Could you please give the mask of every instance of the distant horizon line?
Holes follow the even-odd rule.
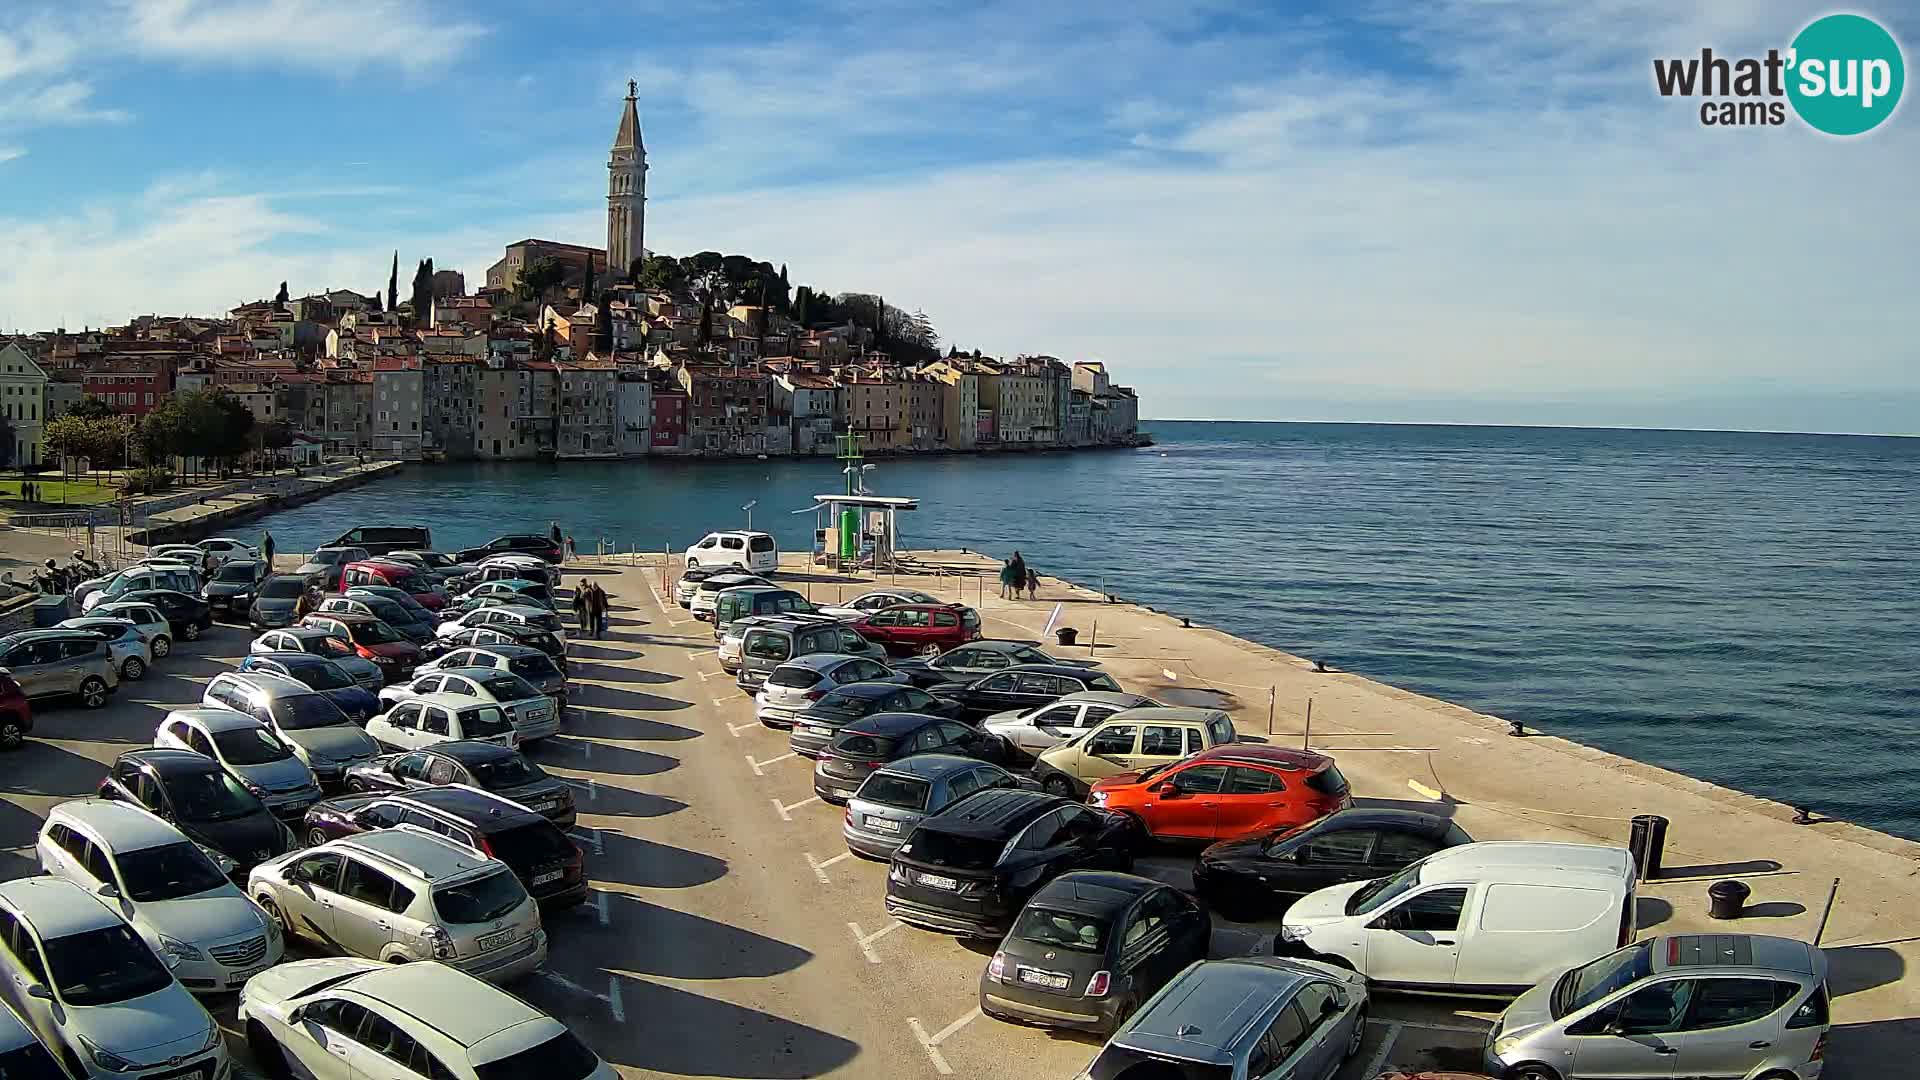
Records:
[[[1701,428],[1654,426],[1591,424],[1556,424],[1488,423],[1453,421],[1325,420],[1257,420],[1214,418],[1154,418],[1140,418],[1139,423],[1206,423],[1219,424],[1384,426],[1595,431],[1630,431],[1684,433],[1762,434],[1871,438],[1920,438],[1920,433],[1822,431],[1740,428]]]

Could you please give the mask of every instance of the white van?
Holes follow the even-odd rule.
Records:
[[[1635,867],[1629,851],[1620,847],[1538,842],[1481,842],[1441,850],[1387,877],[1333,886],[1305,896],[1286,910],[1275,953],[1329,960],[1386,986],[1464,993],[1519,993],[1554,973],[1582,964],[1630,942],[1635,930]]]
[[[754,573],[768,573],[778,569],[779,554],[775,540],[765,532],[730,531],[711,533],[684,552],[685,567],[737,566]]]

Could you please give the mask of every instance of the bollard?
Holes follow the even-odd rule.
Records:
[[[1072,627],[1060,627],[1056,632],[1057,641],[1062,646],[1073,646],[1077,638],[1077,629]]]
[[[1717,920],[1729,920],[1741,917],[1743,906],[1751,891],[1749,887],[1742,882],[1734,880],[1722,880],[1709,887],[1708,893],[1710,898],[1710,917]]]
[[[1629,848],[1633,855],[1638,871],[1639,880],[1650,880],[1659,876],[1661,869],[1665,838],[1670,823],[1667,818],[1656,815],[1638,815],[1631,818]]]

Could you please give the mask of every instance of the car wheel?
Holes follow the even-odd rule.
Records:
[[[100,708],[106,703],[107,695],[107,687],[103,679],[97,676],[89,676],[82,683],[79,691],[79,695],[84,705],[90,709]]]
[[[197,640],[202,632],[200,628],[197,624],[189,623],[181,630],[181,636],[184,640],[191,641]]]
[[[692,558],[686,560],[686,570],[698,569],[700,566],[699,560]]]
[[[147,669],[145,662],[137,656],[128,659],[123,666],[121,674],[124,679],[136,681],[142,679],[146,673]]]
[[[260,896],[256,901],[266,915],[281,928],[284,937],[291,938],[293,934],[293,928],[285,915],[270,897]]]
[[[271,1080],[288,1080],[291,1075],[284,1053],[277,1041],[273,1039],[262,1024],[257,1021],[250,1021],[247,1027],[247,1041],[249,1050],[263,1073]]]
[[[920,656],[932,658],[941,655],[942,651],[941,646],[931,643],[922,646],[918,651]]]
[[[152,653],[156,659],[166,657],[171,651],[171,638],[166,635],[158,635],[152,643]]]
[[[25,740],[25,733],[20,723],[15,719],[9,717],[0,723],[0,750],[13,750],[19,748]]]
[[[1509,1068],[1506,1072],[1503,1080],[1561,1080],[1559,1074],[1551,1067],[1538,1063],[1526,1063]]]
[[[1351,1059],[1358,1054],[1363,1044],[1367,1019],[1366,1010],[1364,1006],[1357,1013],[1353,1030],[1348,1043],[1343,1053],[1343,1059]]]
[[[328,838],[324,831],[318,828],[309,829],[308,836],[308,846],[318,846],[327,842]]]
[[[1064,776],[1057,774],[1053,774],[1043,778],[1042,787],[1047,793],[1063,797],[1071,798],[1074,792],[1072,783]]]

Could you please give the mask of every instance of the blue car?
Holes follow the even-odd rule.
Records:
[[[363,725],[372,717],[382,711],[381,701],[374,693],[362,687],[338,664],[328,658],[305,653],[278,652],[261,654],[251,654],[243,658],[237,668],[242,671],[263,671],[291,678],[326,696],[355,723]]]

